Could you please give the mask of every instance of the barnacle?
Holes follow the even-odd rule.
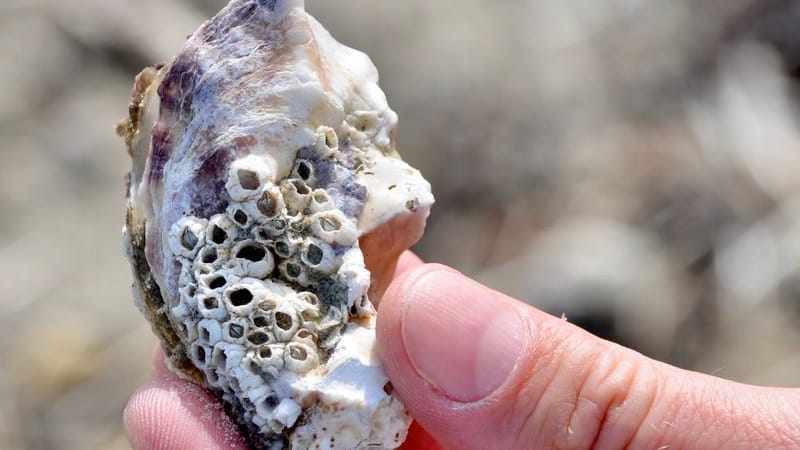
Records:
[[[377,71],[365,55],[339,44],[305,11],[302,0],[235,0],[193,34],[171,64],[148,67],[137,77],[128,119],[119,125],[133,163],[128,182],[128,208],[125,231],[128,257],[133,267],[135,301],[160,338],[171,368],[181,375],[203,385],[219,396],[253,448],[395,448],[401,444],[410,421],[401,403],[384,389],[387,379],[373,351],[375,310],[369,300],[377,300],[399,254],[420,238],[432,200],[429,184],[396,153],[394,139],[397,119],[377,85]]]

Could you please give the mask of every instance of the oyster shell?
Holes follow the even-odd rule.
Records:
[[[134,270],[134,298],[161,341],[171,369],[217,393],[254,448],[396,448],[404,439],[410,420],[401,403],[391,395],[387,379],[373,351],[375,310],[369,299],[378,299],[400,253],[420,238],[433,199],[428,182],[396,154],[394,138],[397,119],[377,84],[377,71],[365,54],[339,44],[305,11],[302,0],[235,0],[193,34],[171,64],[148,67],[136,79],[128,118],[117,127],[131,155],[125,237],[128,257]]]

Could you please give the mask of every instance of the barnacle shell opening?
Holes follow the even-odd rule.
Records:
[[[428,183],[396,154],[394,138],[397,119],[377,84],[377,71],[365,54],[339,44],[305,10],[301,0],[234,0],[216,16],[201,26],[170,64],[146,68],[136,79],[128,119],[118,126],[133,162],[129,179],[126,247],[134,272],[134,296],[141,311],[152,324],[175,371],[217,393],[254,448],[396,448],[404,440],[410,420],[402,404],[384,389],[388,380],[374,353],[375,309],[368,299],[378,286],[370,279],[391,270],[398,254],[418,240],[433,200]]]

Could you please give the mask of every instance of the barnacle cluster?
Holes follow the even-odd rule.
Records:
[[[365,294],[369,279],[358,244],[355,219],[344,212],[342,208],[358,211],[357,202],[364,202],[365,188],[354,180],[345,166],[337,161],[336,135],[321,126],[317,146],[300,149],[290,176],[275,183],[271,182],[273,175],[263,157],[252,154],[231,164],[226,187],[231,202],[225,212],[206,218],[185,215],[170,228],[169,246],[180,267],[180,302],[171,309],[172,318],[179,322],[179,335],[196,367],[202,371],[208,387],[221,390],[224,399],[242,409],[244,418],[265,432],[282,433],[286,427],[293,427],[301,412],[302,392],[281,392],[280,376],[286,372],[298,377],[321,368],[338,343],[349,320],[369,317],[374,311]]]
[[[177,277],[178,295],[168,300],[166,318],[194,368],[198,370],[204,385],[218,393],[250,435],[261,435],[252,445],[257,448],[342,448],[355,445],[388,448],[398,446],[404,439],[409,420],[401,403],[392,396],[389,384],[371,352],[375,311],[367,296],[371,280],[360,248],[358,222],[375,178],[403,167],[389,160],[381,162],[380,113],[358,111],[347,116],[337,131],[321,125],[308,145],[298,148],[289,172],[280,179],[266,155],[250,154],[230,162],[224,185],[226,206],[208,217],[185,213],[169,227],[165,243]],[[419,203],[414,183],[398,183],[391,188]],[[347,150],[339,150],[339,133]]]

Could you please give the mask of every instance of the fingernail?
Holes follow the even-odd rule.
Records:
[[[525,347],[526,338],[526,328],[516,308],[509,302],[487,288],[459,274],[441,270],[426,274],[413,287],[406,300],[402,326],[403,341],[411,362],[418,374],[449,398],[463,402],[473,402],[489,396],[508,379]]]

